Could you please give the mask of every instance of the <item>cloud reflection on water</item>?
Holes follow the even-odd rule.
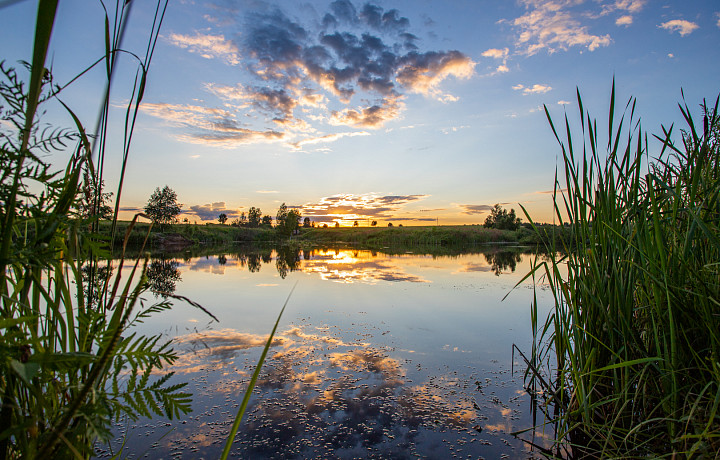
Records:
[[[344,333],[333,327],[314,327],[306,325],[291,327],[276,335],[236,441],[233,454],[246,458],[352,458],[372,456],[410,458],[427,455],[445,457],[464,452],[477,453],[478,446],[483,446],[483,455],[491,455],[493,442],[500,444],[513,425],[516,410],[499,402],[496,396],[488,394],[486,404],[476,402],[484,395],[476,393],[471,377],[454,372],[438,375],[417,374],[412,367],[411,361],[397,356],[393,348],[375,345],[360,338],[349,341],[343,338]],[[214,456],[222,446],[235,411],[249,380],[260,349],[266,342],[267,336],[243,333],[231,328],[190,333],[175,339],[176,348],[180,349],[179,358],[172,370],[193,382],[200,391],[196,392],[194,406],[213,408],[174,427],[176,431],[159,442],[159,448],[165,451],[192,452],[206,456]],[[234,406],[228,411],[220,411],[221,407]],[[224,398],[225,404],[216,404]]]

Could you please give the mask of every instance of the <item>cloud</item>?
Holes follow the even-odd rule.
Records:
[[[629,15],[624,15],[616,19],[615,24],[619,26],[627,26],[631,25],[633,21],[633,17]]]
[[[240,62],[240,56],[238,48],[232,41],[228,40],[222,35],[205,35],[197,32],[194,36],[172,33],[168,38],[169,43],[184,49],[188,49],[192,53],[196,53],[207,59],[219,58],[231,65],[238,65]]]
[[[526,55],[533,55],[544,49],[549,53],[553,53],[559,50],[567,50],[571,47],[578,46],[586,48],[591,52],[602,46],[607,46],[612,42],[609,34],[597,35],[589,33],[589,26],[583,25],[577,17],[581,16],[571,8],[580,3],[574,0],[519,0],[526,7],[526,13],[511,22],[519,32],[515,45],[519,52]]]
[[[692,22],[685,20],[678,20],[676,19],[662,23],[659,27],[672,32],[677,32],[683,37],[691,33],[699,27],[698,25]]]
[[[263,194],[274,194],[279,193],[279,191],[271,190],[259,190],[254,193]]]
[[[557,104],[562,105],[570,105],[571,103],[570,101],[560,100],[557,103]]]
[[[615,1],[607,2],[601,5],[602,8],[600,14],[602,16],[618,12],[621,14],[628,15],[639,13],[647,2],[647,0],[617,0]]]
[[[719,29],[720,27],[720,12],[716,13],[715,14],[715,15],[717,19],[716,25]]]
[[[463,209],[462,213],[470,215],[478,214],[482,214],[490,211],[493,207],[493,205],[478,205],[460,204],[459,207]]]
[[[218,218],[219,214],[223,213],[227,215],[228,219],[238,217],[240,213],[235,209],[227,209],[225,202],[214,202],[214,203],[202,205],[194,205],[189,207],[189,210],[183,210],[182,214],[199,217],[202,221],[215,220]]]
[[[296,142],[288,144],[296,149],[300,149],[305,145],[321,143],[333,142],[345,137],[366,136],[371,134],[365,131],[361,131],[359,132],[347,132],[331,134],[321,136],[317,137],[309,137]]]
[[[279,140],[284,137],[284,133],[272,130],[259,131],[244,127],[238,122],[236,114],[225,109],[204,107],[195,105],[144,103],[140,107],[140,111],[163,120],[170,125],[182,128],[182,134],[175,135],[177,139],[185,142],[199,144],[213,144],[223,147],[233,147],[240,144],[262,141],[266,142]]]
[[[503,59],[507,57],[509,52],[509,48],[500,49],[496,49],[492,48],[485,51],[481,54],[483,57],[487,57],[497,59]]]
[[[345,109],[341,111],[333,111],[331,114],[330,123],[334,125],[344,125],[361,127],[366,128],[380,128],[386,121],[397,118],[404,107],[404,103],[396,98],[381,99],[375,105],[354,109]]]
[[[327,131],[321,124],[350,126],[362,129],[375,129],[400,118],[405,107],[403,100],[408,93],[420,94],[444,103],[458,101],[457,97],[444,91],[441,84],[449,78],[468,79],[474,75],[475,62],[458,50],[421,50],[419,38],[410,31],[410,20],[395,9],[387,9],[369,2],[358,8],[349,0],[335,0],[320,15],[320,25],[302,22],[279,8],[268,6],[254,9],[242,16],[238,10],[229,11],[222,21],[216,22],[219,32],[213,35],[198,33],[192,36],[173,34],[170,40],[172,44],[208,58],[217,58],[238,66],[242,84],[207,82],[204,89],[224,102],[225,118],[234,121],[243,119],[242,131],[204,132],[181,137],[186,140],[234,145],[241,142],[257,142],[282,139],[292,148],[321,139],[333,140],[340,137]],[[215,125],[205,123],[208,131],[215,131]],[[269,121],[276,127],[270,131],[265,127]],[[315,134],[307,138],[307,131]]]
[[[526,87],[522,84],[518,84],[514,86],[513,85],[512,89],[517,91],[522,90],[524,95],[533,94],[543,94],[548,92],[552,90],[552,87],[548,85],[535,84],[531,87]]]
[[[323,218],[331,220],[355,220],[368,219],[401,220],[423,220],[432,221],[432,218],[399,218],[395,216],[405,205],[422,200],[429,195],[388,195],[382,196],[374,194],[357,195],[353,194],[342,194],[322,198],[318,203],[307,203],[303,205],[301,215],[309,217]]]

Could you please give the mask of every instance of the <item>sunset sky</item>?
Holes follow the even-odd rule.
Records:
[[[714,101],[720,91],[720,3],[716,0],[671,1],[661,0],[461,0],[285,1],[171,0],[158,43],[136,132],[121,205],[128,211],[141,208],[155,188],[168,185],[175,190],[189,220],[215,220],[222,211],[231,218],[253,206],[273,216],[282,201],[319,223],[340,219],[411,225],[481,223],[494,203],[518,209],[522,203],[537,221],[551,221],[551,191],[560,152],[542,109],[544,103],[558,122],[566,110],[573,120],[577,117],[576,86],[601,127],[606,119],[613,76],[621,106],[634,95],[644,130],[659,134],[661,124],[683,126],[677,105],[683,91],[687,102],[697,115],[703,98]],[[61,1],[49,59],[56,81],[65,82],[102,55],[104,47],[102,10],[99,0]],[[0,1],[0,58],[13,67],[22,59],[30,61],[36,1]],[[100,68],[72,84],[63,98],[89,127],[94,126],[102,89]],[[126,47],[143,53],[153,2],[139,0],[132,12]],[[106,165],[106,182],[114,188],[120,164],[119,140],[115,140]],[[120,126],[129,95],[120,90],[113,93],[113,117],[121,138]],[[70,126],[68,117],[49,109],[47,121]],[[62,167],[61,156],[49,158]]]

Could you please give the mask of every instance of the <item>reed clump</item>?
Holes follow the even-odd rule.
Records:
[[[720,454],[720,242],[720,123],[717,99],[713,107],[702,103],[702,121],[699,127],[684,100],[680,108],[686,124],[676,142],[672,126],[653,138],[661,143],[654,156],[650,154],[648,137],[635,117],[635,100],[631,97],[621,115],[616,114],[614,82],[606,131],[601,132],[584,108],[578,91],[579,133],[574,132],[566,114],[563,141],[546,107],[547,118],[562,149],[564,179],[557,179],[554,196],[556,220],[570,227],[572,236],[569,247],[548,247],[550,256],[535,264],[527,278],[545,277],[554,297],[554,306],[544,323],[538,317],[537,300],[532,307],[534,343],[525,380],[533,394],[543,394],[546,419],[555,427],[556,448],[547,455],[571,458],[717,458]]]
[[[111,158],[106,144],[112,130],[109,121],[110,95],[118,55],[132,55],[136,60],[137,68],[122,130],[121,172],[126,168],[137,110],[142,100],[149,65],[168,1],[158,0],[144,59],[120,47],[132,3],[118,0],[113,11],[103,3],[106,52],[66,84],[58,84],[45,66],[58,4],[56,0],[39,0],[32,62],[19,69],[2,61],[0,71],[0,235],[0,458],[44,459],[87,458],[94,456],[96,443],[110,440],[112,421],[157,415],[173,418],[190,411],[190,395],[184,391],[186,384],[172,382],[172,372],[159,377],[154,370],[173,364],[177,356],[162,335],[142,336],[132,326],[172,306],[166,299],[149,305],[142,297],[148,289],[147,258],[136,258],[126,270],[124,257],[117,263],[111,258],[111,233],[115,233],[123,179],[116,186],[116,203],[110,232],[99,232],[100,207],[109,193],[102,191],[104,163]],[[106,86],[96,130],[90,133],[71,109],[71,101],[64,101],[65,89],[95,68],[105,69]],[[48,104],[64,110],[74,122],[73,128],[50,128],[41,120]],[[43,158],[66,149],[73,151],[64,171],[57,171]],[[128,226],[122,245],[123,256],[135,219]]]

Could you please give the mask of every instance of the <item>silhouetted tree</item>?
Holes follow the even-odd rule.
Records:
[[[278,210],[276,214],[275,225],[276,228],[279,228],[284,227],[288,214],[288,209],[285,203],[282,203]]]
[[[358,227],[359,225],[358,221],[354,221],[353,225],[354,227]]]
[[[340,226],[339,222],[335,222],[335,225],[334,225],[336,228],[340,227]]]
[[[272,226],[272,217],[268,215],[266,215],[262,217],[262,225],[265,226],[269,227]]]
[[[387,226],[390,227],[394,226],[393,225],[390,221]]]
[[[521,223],[521,219],[516,216],[514,209],[511,209],[509,213],[498,204],[496,204],[491,210],[490,214],[486,219],[483,225],[486,228],[494,228],[504,230],[516,230]]]
[[[303,221],[303,227],[311,227],[311,222],[309,217],[305,217]]]
[[[262,214],[260,208],[251,207],[248,212],[248,227],[255,228],[259,227],[261,223],[261,218]]]
[[[227,220],[227,216],[225,213],[221,213],[218,217],[218,220],[220,224],[225,224],[225,223]]]
[[[374,219],[371,223],[371,226],[376,227],[378,222],[375,220]]]
[[[324,228],[328,228],[328,227],[327,223],[325,223],[321,226]]]
[[[166,185],[163,189],[157,188],[150,197],[147,204],[144,209],[145,212],[153,221],[162,225],[173,223],[177,220],[177,216],[181,211],[182,205],[177,202],[177,196],[176,192]]]

